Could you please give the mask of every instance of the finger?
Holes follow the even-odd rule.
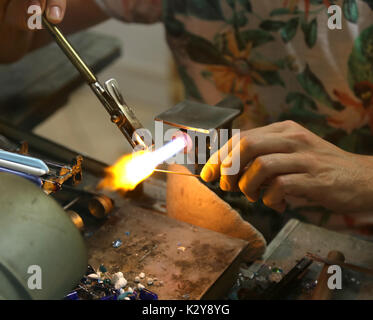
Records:
[[[66,11],[66,0],[48,0],[47,2],[46,13],[47,19],[52,23],[56,24],[61,23],[63,19]]]
[[[212,155],[203,168],[201,172],[201,177],[204,181],[209,182],[214,181],[218,179],[220,175],[220,169],[222,161],[223,161],[232,149],[238,142],[239,144],[240,135],[236,135],[230,139],[225,145]]]
[[[304,173],[307,169],[306,161],[298,154],[284,154],[281,153],[277,154],[271,154],[258,157],[254,161],[241,177],[238,184],[240,189],[246,196],[246,197],[252,201],[258,201],[261,187],[272,178],[280,175],[294,173]]]
[[[213,155],[206,164],[201,172],[201,176],[204,181],[209,182],[213,181],[219,178],[221,171],[221,164],[227,157],[231,152],[232,148],[235,148],[239,141],[238,137],[242,136],[240,135],[236,135],[217,152],[213,154]],[[273,133],[278,133],[283,132],[297,125],[292,122],[288,121],[284,121],[253,129],[242,133],[243,137],[250,136],[248,140],[252,139],[254,142],[256,136],[260,137],[266,134]],[[222,189],[227,191],[237,189],[228,185],[221,185]],[[225,165],[223,171],[230,171],[229,169],[232,165],[234,161],[231,161]],[[246,149],[245,143],[242,144],[242,149]],[[237,149],[238,152],[241,149]],[[241,159],[236,157],[235,159]],[[246,164],[249,162],[247,160]],[[242,168],[246,165],[244,164]]]
[[[221,171],[221,189],[227,191],[232,191],[237,189],[239,179],[244,169],[257,157],[277,153],[291,153],[294,149],[290,140],[282,137],[280,133],[268,133],[270,134],[255,135],[247,134],[240,142],[240,144],[236,145],[227,158],[222,162]],[[236,169],[237,163],[239,167]],[[233,168],[237,170],[229,169]]]
[[[285,200],[287,196],[302,198],[306,198],[310,191],[309,187],[311,178],[309,174],[290,174],[276,177],[271,183],[265,193],[263,197],[263,202],[266,206],[271,208],[279,212],[283,212],[286,208],[286,202]]]

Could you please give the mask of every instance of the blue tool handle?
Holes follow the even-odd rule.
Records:
[[[20,172],[6,168],[0,167],[0,172],[3,172],[17,175],[18,176],[22,177],[32,182],[41,188],[43,184],[41,178],[31,175],[21,172]]]
[[[21,166],[30,167],[29,171],[30,170],[35,169],[35,173],[36,172],[40,175],[48,174],[49,172],[49,167],[42,160],[32,157],[22,155],[15,153],[10,152],[3,150],[0,149],[0,158],[4,163],[7,162],[18,164]],[[3,167],[8,167],[7,165],[3,165]],[[15,169],[13,168],[8,168],[11,169]]]

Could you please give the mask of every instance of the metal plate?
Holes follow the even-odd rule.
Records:
[[[167,124],[176,127],[183,129],[196,131],[202,133],[209,134],[211,129],[219,129],[231,121],[240,114],[240,110],[214,106],[190,101],[184,101],[167,111],[161,114],[154,119],[157,121],[162,121]]]

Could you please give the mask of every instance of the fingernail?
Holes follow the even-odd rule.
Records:
[[[47,15],[48,19],[55,21],[57,21],[61,20],[62,14],[61,8],[57,6],[53,6],[49,8],[48,11]]]
[[[211,177],[212,179],[213,174],[212,170],[207,166],[206,166],[202,169],[201,173],[201,177],[204,181],[209,182],[210,182]]]
[[[220,188],[224,191],[229,191],[230,189],[230,184],[224,180],[221,180],[220,183]]]

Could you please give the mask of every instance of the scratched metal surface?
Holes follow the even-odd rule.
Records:
[[[92,237],[87,239],[90,263],[95,269],[103,263],[110,273],[121,271],[129,282],[129,286],[135,286],[134,279],[141,271],[148,277],[159,279],[148,289],[157,293],[160,299],[201,299],[210,288],[218,280],[229,290],[234,281],[234,272],[228,272],[232,264],[237,261],[240,254],[247,246],[247,241],[235,239],[204,229],[171,219],[153,211],[141,208],[128,201],[121,204],[121,208],[112,214],[108,220],[98,229]],[[116,249],[111,246],[112,241],[119,238],[123,241],[123,245]],[[184,247],[185,252],[177,248]],[[225,277],[224,282],[220,281]],[[129,236],[125,234],[129,231]]]

